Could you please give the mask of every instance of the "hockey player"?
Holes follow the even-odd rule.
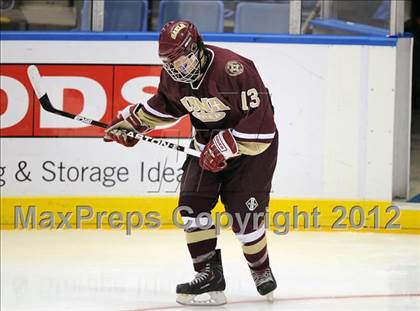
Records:
[[[189,225],[185,227],[187,244],[196,274],[191,282],[177,285],[177,302],[184,304],[196,304],[203,303],[217,305],[226,303],[226,299],[223,293],[225,286],[220,250],[216,249],[217,240],[215,227],[203,229],[197,216],[202,212],[211,212],[220,197],[227,212],[234,216],[232,228],[240,242],[258,292],[271,298],[277,284],[270,268],[263,217],[251,217],[255,215],[264,215],[268,206],[273,173],[276,165],[278,144],[277,134],[270,97],[252,61],[226,49],[204,44],[196,27],[189,21],[170,21],[161,29],[159,41],[159,56],[163,63],[158,92],[143,105],[139,104],[130,106],[119,112],[106,131],[105,140],[117,142],[126,146],[134,146],[138,141],[126,134],[127,130],[146,133],[156,127],[173,123],[188,113],[196,133],[193,143],[196,149],[202,151],[200,159],[188,155],[184,164],[178,206],[189,207],[181,212],[182,220]],[[196,295],[209,294],[210,299],[199,302]]]

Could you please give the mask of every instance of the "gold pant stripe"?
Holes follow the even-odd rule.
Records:
[[[256,244],[245,246],[244,244],[242,247],[244,253],[250,255],[255,254],[261,251],[267,244],[266,236],[264,236],[264,238],[257,243]]]
[[[188,244],[194,243],[202,241],[211,239],[216,238],[216,231],[214,227],[213,229],[196,231],[194,232],[186,232],[186,239]]]

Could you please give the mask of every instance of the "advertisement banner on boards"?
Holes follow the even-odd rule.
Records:
[[[161,66],[90,65],[38,65],[39,69],[44,80],[48,93],[53,105],[57,108],[75,114],[79,114],[108,124],[118,111],[130,104],[145,103],[151,96],[157,92]],[[5,137],[103,137],[103,129],[66,119],[42,110],[33,90],[26,73],[28,65],[1,65],[1,114],[0,136]],[[149,135],[156,137],[191,138],[191,126],[188,118],[184,118],[175,125],[167,129],[154,131]]]

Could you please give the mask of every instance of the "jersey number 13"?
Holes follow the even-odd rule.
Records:
[[[260,100],[258,95],[258,91],[254,88],[252,88],[246,91],[242,91],[241,93],[242,109],[244,110],[248,110],[251,108],[257,108],[260,104]]]

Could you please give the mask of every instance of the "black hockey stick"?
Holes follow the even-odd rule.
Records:
[[[28,76],[35,91],[36,95],[40,102],[43,109],[51,113],[59,115],[68,118],[72,119],[91,125],[99,127],[106,129],[108,125],[104,123],[79,115],[72,114],[55,108],[52,104],[44,87],[43,83],[42,78],[38,69],[35,65],[30,65],[27,70]],[[128,132],[127,135],[142,141],[153,143],[157,145],[189,154],[193,156],[200,157],[200,152],[194,149],[189,148],[176,144],[160,139],[148,136],[133,132]]]

